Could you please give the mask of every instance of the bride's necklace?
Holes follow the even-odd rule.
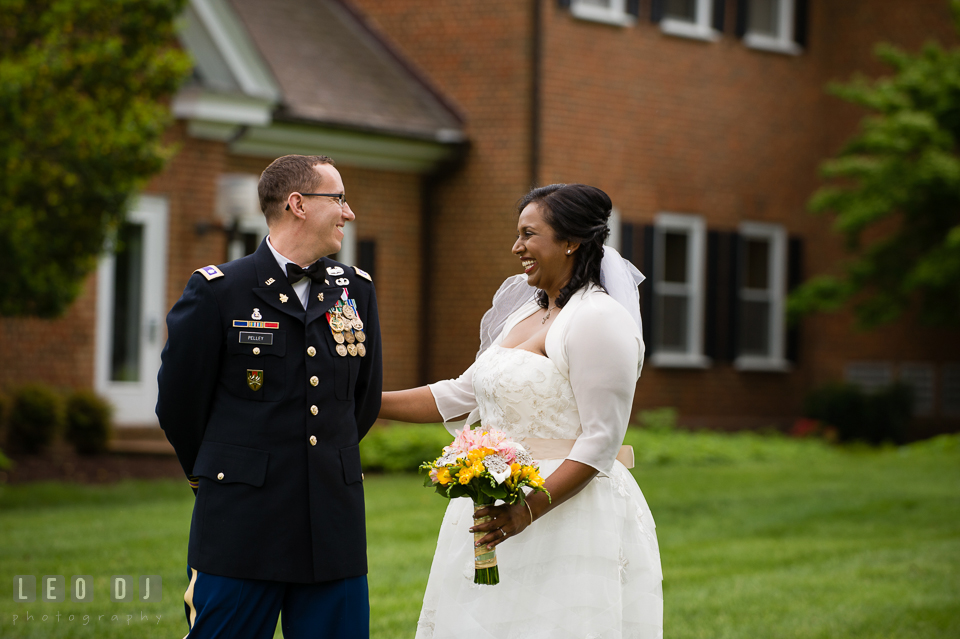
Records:
[[[559,307],[555,306],[551,308],[548,308],[547,312],[542,319],[541,322],[542,325],[550,318],[552,311]]]

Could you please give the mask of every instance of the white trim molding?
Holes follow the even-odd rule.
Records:
[[[626,10],[626,0],[607,0],[607,6],[603,7],[593,3],[584,2],[580,0],[572,0],[570,8],[571,15],[579,19],[626,27],[633,26],[637,19]]]
[[[785,309],[786,287],[787,235],[783,225],[757,222],[741,222],[738,231],[744,243],[752,238],[768,242],[768,285],[766,289],[750,289],[745,286],[746,253],[742,250],[739,263],[741,285],[738,294],[739,302],[755,301],[769,303],[769,315],[767,321],[769,332],[767,337],[768,351],[766,355],[751,354],[738,356],[733,363],[736,370],[747,371],[785,372],[792,370],[792,366],[785,356]]]
[[[455,151],[449,144],[427,140],[418,140],[316,125],[305,125],[282,123],[275,123],[267,127],[250,127],[229,146],[234,154],[272,158],[287,154],[325,154],[336,158],[337,162],[360,167],[418,173],[428,171]]]
[[[656,264],[653,285],[655,316],[649,320],[655,322],[653,353],[650,360],[656,367],[690,368],[705,368],[711,365],[711,360],[703,354],[703,329],[705,298],[705,280],[704,273],[705,263],[706,231],[704,218],[698,215],[663,212],[655,217],[654,259]],[[687,304],[685,350],[664,350],[661,340],[662,336],[661,323],[663,296],[686,296]],[[686,282],[664,282],[666,252],[665,237],[667,233],[678,233],[687,237],[685,273]]]
[[[752,32],[748,30],[743,39],[745,45],[754,49],[790,55],[800,55],[804,50],[793,40],[795,0],[766,0],[777,5],[777,33],[773,37],[769,34]]]
[[[719,40],[720,35],[712,26],[713,0],[696,0],[695,17],[693,21],[666,15],[661,19],[660,28],[665,34],[687,38],[712,42]]]

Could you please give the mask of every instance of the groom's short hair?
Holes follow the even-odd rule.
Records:
[[[313,168],[319,164],[335,165],[333,159],[324,155],[286,155],[276,159],[262,172],[258,185],[258,192],[260,207],[268,223],[278,218],[283,209],[282,206],[291,192],[317,192],[321,185],[322,178]]]

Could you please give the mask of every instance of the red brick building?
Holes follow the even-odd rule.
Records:
[[[458,374],[471,362],[478,343],[478,323],[500,281],[520,268],[510,250],[515,234],[515,202],[534,184],[577,181],[597,185],[612,195],[617,217],[612,241],[650,277],[642,287],[648,356],[634,407],[676,406],[686,423],[730,427],[790,423],[809,389],[826,381],[847,377],[869,386],[902,378],[917,390],[920,428],[960,424],[960,337],[957,332],[928,330],[906,320],[873,333],[857,332],[849,315],[809,317],[796,331],[783,326],[781,305],[789,287],[804,278],[834,269],[844,253],[827,220],[805,213],[805,203],[818,184],[817,167],[855,131],[861,112],[822,91],[827,81],[884,72],[871,53],[875,42],[889,41],[913,51],[930,38],[957,43],[946,1],[844,0],[431,0],[191,0],[181,41],[197,60],[196,77],[172,102],[177,121],[170,134],[181,150],[131,213],[143,252],[107,258],[67,317],[57,321],[0,319],[4,388],[29,380],[96,388],[121,405],[120,422],[150,423],[150,383],[164,338],[162,320],[194,268],[247,253],[264,231],[254,203],[256,176],[272,158],[285,153],[325,153],[336,158],[357,220],[340,257],[373,272],[382,310],[387,388],[400,388]]]

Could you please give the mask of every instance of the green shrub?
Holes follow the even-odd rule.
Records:
[[[443,447],[453,442],[453,436],[440,424],[419,425],[397,424],[393,425],[375,427],[365,436],[360,445],[361,461],[364,469],[370,471],[395,472],[416,472],[424,461],[432,460],[440,455]]]
[[[22,387],[14,392],[9,413],[9,441],[11,448],[31,454],[35,454],[52,442],[61,422],[62,408],[62,399],[56,392],[44,385],[35,384]]]
[[[894,384],[873,393],[866,393],[856,386],[844,383],[831,383],[814,390],[805,399],[803,410],[804,416],[824,422],[836,428],[841,441],[864,441],[875,445],[887,442],[901,443],[905,441],[912,416],[913,401],[911,388],[902,384]]]
[[[643,428],[654,431],[664,432],[676,429],[678,412],[675,408],[669,407],[662,407],[639,412],[638,419],[639,425]]]
[[[71,394],[66,401],[65,419],[66,423],[66,439],[74,446],[76,451],[82,455],[96,454],[106,451],[111,432],[112,405],[92,391],[86,390],[78,390]]]

